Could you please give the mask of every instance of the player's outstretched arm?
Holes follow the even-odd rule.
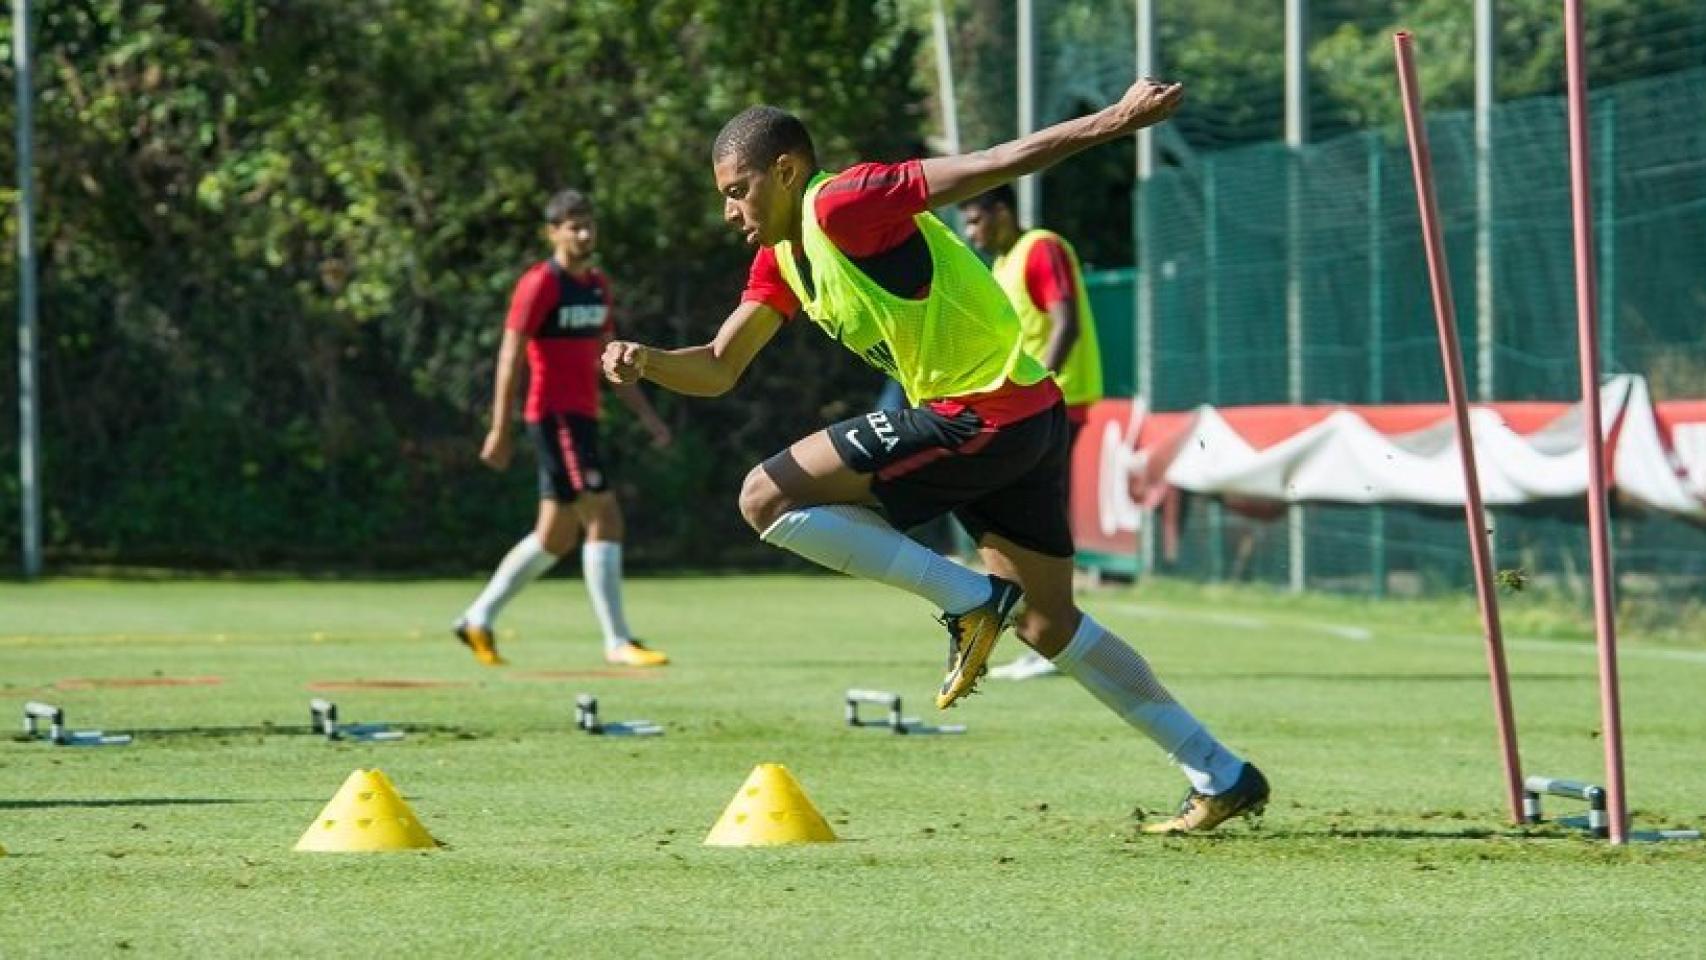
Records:
[[[1070,120],[981,151],[949,157],[929,158],[921,161],[932,207],[950,206],[979,195],[1002,184],[1049,167],[1089,147],[1117,139],[1167,119],[1177,108],[1183,97],[1183,85],[1143,79],[1133,84],[1119,101],[1091,115]]]
[[[705,345],[671,350],[664,350],[627,341],[611,341],[604,350],[603,367],[606,378],[616,384],[632,384],[643,378],[680,394],[711,397],[725,393],[737,383],[754,357],[774,336],[784,319],[776,310],[756,301],[747,301],[736,308],[725,321],[712,341]]]

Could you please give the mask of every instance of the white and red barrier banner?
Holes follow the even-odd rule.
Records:
[[[1148,413],[1141,400],[1105,400],[1094,406],[1074,453],[1072,512],[1074,534],[1081,549],[1107,553],[1131,553],[1144,516],[1174,490],[1219,496],[1245,512],[1277,514],[1279,505],[1298,502],[1403,503],[1436,506],[1462,505],[1464,489],[1453,419],[1447,404],[1209,407],[1170,413]],[[1600,391],[1613,494],[1632,504],[1706,521],[1706,399],[1653,403],[1644,377],[1624,375],[1611,378]],[[1489,507],[1585,495],[1588,469],[1580,403],[1516,402],[1472,405],[1470,418],[1482,495]]]

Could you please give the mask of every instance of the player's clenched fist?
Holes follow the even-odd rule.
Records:
[[[644,375],[646,348],[640,344],[624,341],[612,341],[606,345],[602,360],[603,371],[606,378],[615,384],[629,384],[637,382]]]
[[[1135,82],[1118,102],[1107,109],[1113,113],[1121,132],[1131,132],[1161,122],[1169,117],[1176,111],[1183,99],[1183,85],[1178,83],[1169,83],[1146,78],[1142,78]]]
[[[489,467],[500,472],[507,469],[513,455],[513,445],[508,431],[495,426],[488,434],[483,443],[479,456],[481,461]]]

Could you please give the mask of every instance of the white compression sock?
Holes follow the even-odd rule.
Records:
[[[893,529],[868,508],[848,505],[806,507],[785,513],[760,535],[762,539],[836,571],[898,587],[927,600],[949,614],[965,613],[986,601],[990,595],[990,580],[949,560]]]
[[[1091,692],[1100,701],[1166,751],[1183,770],[1195,790],[1209,795],[1225,791],[1235,783],[1244,761],[1220,744],[1190,712],[1178,703],[1156,677],[1143,657],[1118,637],[1107,631],[1085,614],[1066,649],[1052,659],[1055,664]]]
[[[558,556],[546,551],[536,533],[529,533],[506,554],[483,591],[465,611],[464,619],[472,624],[489,627],[503,607],[526,586],[552,567],[559,560]]]
[[[614,542],[588,540],[583,543],[581,554],[585,582],[593,606],[603,632],[605,649],[609,650],[630,642],[631,636],[624,616],[621,591],[622,565],[622,544]]]

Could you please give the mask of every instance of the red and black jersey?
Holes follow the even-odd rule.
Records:
[[[1076,282],[1069,253],[1064,245],[1053,237],[1044,236],[1033,243],[1025,264],[1025,279],[1027,292],[1035,307],[1046,312],[1057,303],[1077,301]],[[1067,415],[1070,423],[1081,426],[1088,421],[1090,403],[1067,406]]]
[[[1052,236],[1044,236],[1033,243],[1025,262],[1025,277],[1027,292],[1038,310],[1046,311],[1059,302],[1076,302],[1077,291],[1070,256],[1065,246]]]
[[[919,159],[895,164],[863,163],[838,173],[819,190],[812,212],[828,238],[860,270],[890,294],[909,299],[922,299],[929,296],[933,270],[931,252],[913,217],[929,210],[929,189]],[[1008,384],[984,394],[931,401],[930,408],[950,418],[969,408],[992,426],[1013,423],[1049,409],[1061,396],[1052,378],[1030,385]],[[800,310],[800,303],[782,276],[775,248],[761,247],[752,262],[742,302],[761,302],[790,319]]]
[[[525,420],[535,423],[549,416],[568,413],[597,418],[599,407],[600,358],[605,340],[613,334],[610,281],[595,267],[580,273],[570,273],[553,258],[534,265],[517,281],[505,327],[528,336],[527,352],[530,380],[524,411]]]
[[[891,294],[909,299],[928,297],[933,266],[929,248],[912,218],[927,210],[928,190],[919,160],[896,164],[864,163],[836,174],[818,192],[814,212],[827,237],[866,275]],[[758,250],[751,267],[743,301],[760,301],[790,319],[800,310],[799,302],[783,278],[772,247]]]

